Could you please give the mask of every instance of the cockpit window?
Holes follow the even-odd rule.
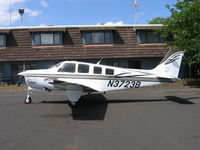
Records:
[[[109,75],[113,75],[114,74],[114,70],[112,69],[110,69],[106,68],[106,74]]]
[[[89,65],[83,64],[79,64],[78,67],[78,72],[81,73],[89,73]]]
[[[94,67],[93,73],[96,74],[102,74],[102,68],[100,67]]]
[[[57,71],[60,72],[67,72],[74,73],[75,71],[75,64],[73,63],[67,63],[62,66],[64,67],[62,67]]]
[[[62,62],[59,63],[54,65],[49,68],[55,68],[59,67],[62,63]]]

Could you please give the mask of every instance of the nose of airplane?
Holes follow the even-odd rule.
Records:
[[[16,75],[20,76],[24,76],[25,75],[25,71],[19,73]]]

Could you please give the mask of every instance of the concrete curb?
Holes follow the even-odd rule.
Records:
[[[21,87],[15,86],[4,86],[0,87],[0,92],[24,92],[28,89],[27,88],[26,86],[19,86]]]

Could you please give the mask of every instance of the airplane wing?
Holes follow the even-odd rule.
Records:
[[[54,85],[57,89],[65,90],[69,88],[70,90],[72,85],[75,86],[80,86],[83,90],[85,92],[101,92],[98,90],[100,89],[91,85],[93,84],[94,86],[94,82],[92,83],[91,84],[91,79],[86,81],[85,80],[83,81],[84,80],[72,79],[60,78],[54,79],[49,78],[45,80],[47,81],[45,82],[47,82]]]

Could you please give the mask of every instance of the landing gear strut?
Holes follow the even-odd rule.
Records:
[[[78,102],[83,93],[83,90],[81,86],[77,85],[69,85],[68,84],[66,93],[69,101],[67,102],[69,102],[69,106],[71,107],[75,107],[77,102]]]
[[[27,94],[27,96],[24,101],[24,104],[31,104],[32,102],[32,100],[30,96],[32,93],[31,89],[28,87]]]

